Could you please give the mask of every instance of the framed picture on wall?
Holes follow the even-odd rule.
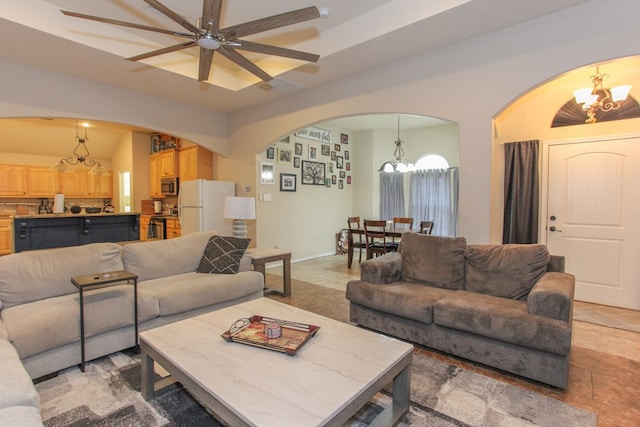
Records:
[[[303,147],[302,143],[295,143],[294,148],[295,146],[295,155],[297,156],[301,156],[303,153]]]
[[[302,160],[302,169],[301,173],[302,179],[302,184],[313,185],[325,185],[326,169],[326,165],[322,162],[306,161]]]
[[[348,135],[346,134],[341,134],[340,137],[340,142],[344,144],[348,144]]]
[[[260,162],[260,180],[261,184],[272,185],[274,184],[274,164],[267,162]]]
[[[275,148],[273,147],[268,147],[266,151],[266,155],[267,159],[274,159],[275,155]]]
[[[300,168],[300,157],[294,157],[293,162],[293,166],[296,168]]]
[[[285,191],[294,192],[296,191],[297,177],[298,176],[294,174],[282,173],[280,175],[280,191]]]
[[[324,144],[322,144],[321,147],[321,154],[325,156],[329,156],[331,151],[331,149],[330,145]]]
[[[281,164],[291,164],[292,162],[292,150],[289,148],[278,148],[278,163]]]
[[[318,153],[317,146],[313,145],[309,145],[308,150],[308,156],[309,160],[316,160],[318,157]]]

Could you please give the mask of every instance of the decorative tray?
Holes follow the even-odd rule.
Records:
[[[317,333],[320,327],[311,325],[266,317],[258,315],[253,315],[252,317],[240,319],[234,322],[228,331],[220,335],[228,342],[236,342],[285,353],[293,357],[301,347],[312,337]]]

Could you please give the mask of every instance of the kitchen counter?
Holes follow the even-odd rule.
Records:
[[[18,219],[27,219],[32,218],[36,219],[43,218],[65,218],[70,217],[74,218],[83,217],[106,217],[121,216],[140,215],[140,212],[126,212],[106,213],[100,212],[95,214],[91,213],[82,213],[74,214],[70,213],[56,214],[34,214],[12,215],[13,218]]]
[[[79,245],[102,242],[120,242],[136,240],[140,239],[139,222],[140,213],[116,213],[110,214],[104,213],[88,214],[84,213],[76,214],[62,214],[16,215],[13,219],[14,252]]]

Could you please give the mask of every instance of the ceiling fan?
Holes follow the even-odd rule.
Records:
[[[222,5],[222,0],[203,0],[203,7],[202,16],[199,21],[199,27],[189,22],[182,16],[155,0],[143,0],[148,4],[191,32],[186,33],[78,13],[64,10],[60,10],[64,15],[150,31],[186,38],[191,40],[179,44],[163,48],[128,58],[128,60],[135,61],[180,50],[200,46],[198,81],[204,81],[208,79],[214,54],[216,51],[264,81],[269,81],[274,78],[235,50],[242,50],[312,62],[317,62],[319,55],[239,39],[242,37],[290,25],[320,17],[319,10],[314,6],[309,7],[223,28],[219,28]]]

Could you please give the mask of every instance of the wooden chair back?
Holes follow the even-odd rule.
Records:
[[[371,259],[375,256],[382,255],[391,250],[389,245],[386,240],[386,232],[385,234],[386,221],[382,220],[364,220],[364,226],[367,249],[367,259]]]
[[[433,221],[421,221],[420,226],[420,233],[423,234],[431,234],[433,229],[433,225],[434,225]]]

